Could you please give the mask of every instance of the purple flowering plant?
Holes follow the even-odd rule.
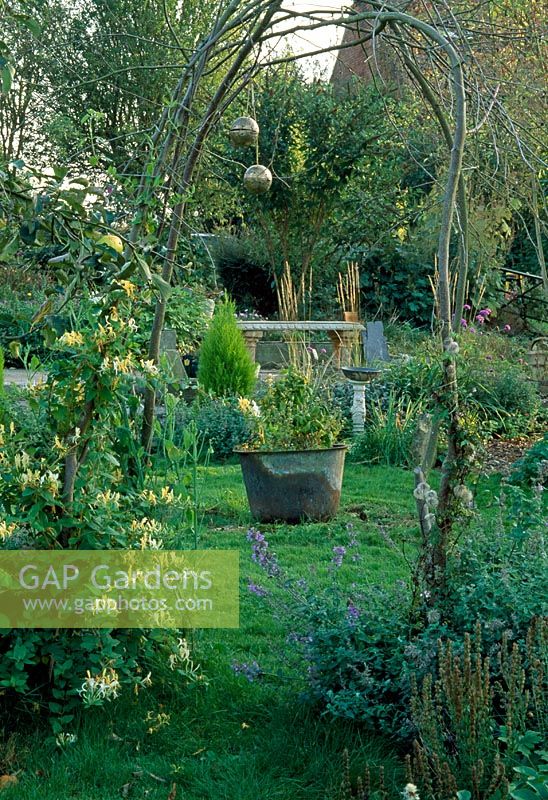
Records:
[[[467,313],[460,320],[460,326],[461,330],[472,334],[481,333],[487,328],[494,330],[500,333],[507,334],[511,333],[511,327],[508,323],[501,328],[492,324],[493,322],[492,317],[494,313],[490,307],[485,307],[474,311],[473,306],[469,303],[463,304],[463,311]]]
[[[346,553],[346,548],[343,546],[335,546],[333,549],[333,557],[331,563],[337,567],[341,567]]]
[[[311,568],[311,580],[291,577],[281,565],[264,533],[253,527],[246,534],[251,548],[251,559],[262,571],[264,579],[248,581],[248,591],[266,605],[275,617],[287,627],[286,642],[289,646],[279,655],[295,680],[301,683],[303,698],[336,716],[367,720],[388,730],[403,724],[396,706],[400,706],[400,676],[409,607],[408,586],[404,583],[388,598],[386,591],[357,580],[349,584],[341,578],[341,572],[354,569],[360,558],[358,535],[353,525],[348,523],[344,543],[334,544],[320,587]],[[251,681],[268,675],[256,661],[232,666],[235,673]]]

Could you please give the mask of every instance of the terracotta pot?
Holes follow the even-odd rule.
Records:
[[[331,519],[337,512],[340,499],[345,457],[347,449],[346,445],[337,445],[330,449],[295,451],[250,451],[235,449],[239,457],[248,500],[253,517],[262,522],[283,521],[295,524],[304,520],[323,521]]]
[[[359,317],[358,312],[352,311],[345,311],[344,314],[344,321],[347,322],[359,322]]]

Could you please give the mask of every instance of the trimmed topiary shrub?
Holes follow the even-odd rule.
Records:
[[[249,396],[254,388],[256,377],[256,367],[246,347],[244,338],[237,326],[234,303],[226,298],[217,308],[209,329],[204,337],[200,353],[198,372],[198,382],[204,391],[219,397],[238,396]]]

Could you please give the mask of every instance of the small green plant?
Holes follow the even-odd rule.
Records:
[[[249,446],[256,449],[269,450],[299,450],[331,448],[337,442],[343,426],[343,419],[337,408],[326,397],[311,373],[306,373],[291,367],[277,380],[271,383],[266,392],[259,400],[259,405],[247,402],[241,403],[241,407],[247,414],[253,425],[254,433]]]
[[[234,303],[226,298],[217,308],[209,329],[204,337],[200,353],[198,372],[198,382],[205,392],[219,397],[240,396],[246,397],[251,394],[256,380],[256,367],[246,347],[244,338],[237,326]]]
[[[537,390],[523,367],[506,362],[495,366],[489,366],[486,373],[481,374],[481,365],[477,365],[477,380],[472,389],[475,393],[474,402],[477,406],[492,410],[494,420],[500,433],[510,436],[515,436],[526,433],[534,428],[540,409],[540,398]]]
[[[357,437],[352,447],[351,455],[353,460],[361,462],[382,464],[388,466],[410,466],[412,458],[412,447],[417,418],[421,411],[422,406],[420,401],[413,401],[403,397],[397,397],[394,391],[390,391],[386,405],[380,400],[373,404],[370,409],[364,432]]]
[[[224,461],[228,458],[232,457],[234,448],[248,440],[251,435],[250,423],[248,416],[239,406],[237,398],[219,398],[206,395],[200,395],[191,408],[187,406],[180,409],[177,415],[177,423],[181,428],[194,423],[199,436],[208,447],[213,461]]]
[[[338,800],[369,800],[373,798],[376,800],[389,800],[390,796],[385,784],[385,773],[384,766],[381,765],[378,770],[378,776],[375,782],[376,786],[372,787],[373,779],[377,776],[372,776],[370,767],[366,766],[362,776],[357,776],[355,787],[355,791],[352,783],[350,771],[350,763],[348,751],[345,749],[343,752],[343,763],[342,778],[339,789]],[[414,797],[408,793],[409,784],[399,796],[403,796],[405,800],[419,800],[418,795]]]
[[[517,749],[521,757],[520,762],[513,766],[514,778],[509,787],[509,793],[512,800],[546,800],[548,796],[548,751],[544,745],[545,739],[540,733],[533,731],[528,731],[525,735],[520,738]]]

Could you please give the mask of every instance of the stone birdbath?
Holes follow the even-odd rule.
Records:
[[[354,436],[364,432],[364,428],[366,411],[365,398],[366,388],[369,383],[380,375],[382,370],[377,368],[361,367],[341,367],[341,370],[352,386],[353,390],[353,399],[352,412],[353,430]]]

